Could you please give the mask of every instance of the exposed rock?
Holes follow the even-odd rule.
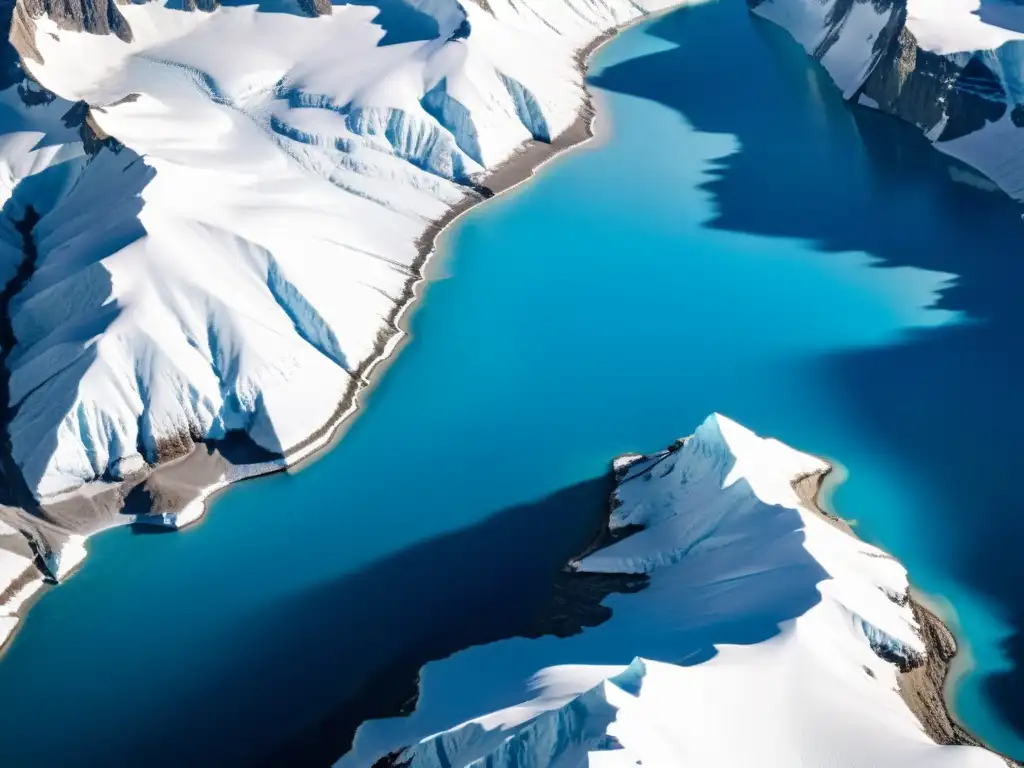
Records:
[[[18,7],[24,9],[30,19],[38,19],[45,15],[51,19],[62,29],[88,32],[94,34],[114,34],[120,39],[126,42],[131,42],[133,38],[131,28],[113,0],[18,0]],[[19,49],[23,56],[27,54]]]
[[[876,644],[868,634],[872,648],[879,657],[894,664],[900,671],[899,684],[900,696],[918,719],[929,738],[941,745],[985,746],[953,719],[947,706],[944,693],[951,662],[957,651],[957,646],[954,636],[941,619],[915,599],[909,591],[903,595],[889,597],[901,605],[910,604],[926,649],[926,654],[906,653],[907,649],[900,649]],[[856,538],[854,531],[846,521],[830,513],[821,502],[821,490],[829,472],[810,474],[795,480],[793,486],[798,496],[807,507],[816,511],[836,527]],[[1018,762],[1004,758],[1008,766],[1020,766]]]
[[[24,59],[43,64],[43,59],[35,44],[35,26],[34,19],[23,3],[17,2],[14,6],[9,35],[9,41],[18,54]]]
[[[938,744],[981,746],[979,742],[951,717],[945,702],[944,689],[951,661],[957,651],[956,641],[950,631],[935,614],[918,602],[912,600],[913,611],[928,651],[923,663],[905,672],[900,679],[900,695],[920,721],[926,733]],[[1007,766],[1020,766],[1018,762],[1006,758]]]
[[[305,12],[311,16],[331,15],[333,8],[330,0],[298,0],[300,6]]]
[[[196,11],[211,12],[220,6],[219,0],[183,0],[183,10],[190,11]]]
[[[937,19],[919,19],[921,8],[912,16],[908,15],[908,0],[824,0],[820,3],[802,0],[747,0],[750,9],[789,30],[811,56],[820,61],[851,102],[868,105],[919,127],[935,145],[978,169],[1012,196],[1024,200],[1024,176],[1015,158],[1015,148],[1008,145],[1005,125],[995,128],[1009,113],[1013,126],[1024,127],[1024,104],[1020,104],[1018,61],[1021,41],[1015,40],[1012,28],[1002,29],[990,23],[988,37],[957,28],[955,15],[966,11],[935,9],[934,14],[945,14],[945,30],[938,40],[930,25]],[[996,144],[952,142],[991,128],[999,133],[992,135]],[[915,35],[915,30],[930,37],[922,44]],[[1009,42],[997,44],[1006,35]]]
[[[56,23],[59,28],[74,31],[82,31],[99,35],[113,34],[128,44],[133,41],[133,33],[127,20],[118,8],[118,4],[124,4],[122,0],[16,0],[9,36],[10,41],[22,58],[42,63],[42,58],[35,44],[35,20],[46,16]],[[182,0],[181,10],[211,12],[220,6],[219,0]],[[318,4],[325,3],[330,7],[329,0],[311,0]],[[131,0],[142,4],[148,0]]]
[[[96,155],[101,149],[106,148],[118,153],[122,148],[122,144],[102,130],[93,118],[90,107],[85,101],[78,101],[64,115],[62,119],[67,128],[78,128],[84,149],[90,155]]]
[[[38,106],[51,103],[56,99],[56,95],[47,90],[36,87],[29,80],[25,80],[17,85],[17,90],[21,101],[27,106]]]
[[[905,26],[906,6],[902,4],[895,10],[879,41],[882,47],[878,62],[860,91],[875,102],[880,108],[928,131],[945,121],[939,140],[951,140],[975,131],[1001,118],[1006,112],[1006,92],[997,76],[975,55],[962,67],[954,58],[921,50],[914,36]]]

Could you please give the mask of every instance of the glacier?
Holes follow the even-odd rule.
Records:
[[[972,167],[1016,200],[1024,200],[1024,13],[1024,6],[1008,0],[761,0],[747,0],[753,13],[782,27],[821,64],[849,101],[891,114],[918,127],[936,148]]]
[[[408,716],[365,722],[336,768],[379,765],[463,768],[470,766],[798,766],[894,768],[1007,765],[1005,759],[980,747],[946,714],[940,688],[952,640],[935,641],[936,618],[911,598],[905,570],[895,559],[856,538],[845,523],[826,514],[816,503],[821,482],[831,468],[826,462],[754,433],[724,416],[713,414],[690,437],[650,456],[631,455],[615,462],[616,481],[605,544],[569,565],[571,573],[647,575],[647,588],[606,597],[611,618],[566,637],[518,638],[471,648],[422,668],[416,709]],[[921,673],[935,663],[942,668],[938,680]]]
[[[20,0],[6,7],[10,32],[0,85],[0,175],[4,212],[0,220],[0,279],[6,328],[0,336],[8,417],[0,460],[7,490],[0,502],[0,520],[16,531],[0,587],[31,580],[32,558],[55,580],[84,557],[83,536],[130,521],[178,527],[201,517],[204,496],[234,480],[292,465],[329,442],[367,384],[373,367],[400,343],[402,313],[413,299],[436,233],[453,215],[527,176],[543,154],[586,139],[591,112],[583,81],[586,53],[614,29],[679,2],[668,0],[401,0],[382,4],[279,0],[255,3]],[[542,150],[524,159],[525,146]]]

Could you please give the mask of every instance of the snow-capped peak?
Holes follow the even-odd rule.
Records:
[[[748,509],[756,515],[763,509],[752,502],[795,508],[799,503],[791,482],[792,478],[827,471],[827,463],[797,451],[775,440],[763,439],[739,424],[719,414],[713,414],[704,421],[692,436],[659,453],[638,459],[623,473],[615,495],[617,506],[612,513],[609,526],[613,530],[639,524],[645,530],[583,560],[577,567],[581,570],[590,570],[644,573],[657,566],[659,559],[676,559],[707,538],[712,529],[722,524],[726,509],[732,518]]]
[[[815,508],[814,493],[830,465],[714,414],[689,438],[662,452],[617,463],[612,525],[638,527],[573,565],[590,574],[646,573],[647,588],[605,598],[612,617],[571,637],[509,640],[468,649],[422,669],[417,709],[407,717],[365,723],[338,768],[371,765],[382,756],[407,767],[526,766],[565,768],[585,764],[604,767],[697,765],[707,768],[738,768],[751,765],[845,768],[998,768],[1004,760],[978,747],[936,745],[900,696],[900,687],[921,686],[924,678],[901,675],[930,660],[919,630],[903,567]],[[914,692],[941,704],[942,690],[917,687]]]

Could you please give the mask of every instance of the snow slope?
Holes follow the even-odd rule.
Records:
[[[586,101],[579,53],[606,32],[673,0],[357,0],[333,5],[323,0],[261,0],[257,3],[175,0],[117,4],[104,0],[20,0],[2,5],[12,44],[0,50],[0,394],[7,408],[0,450],[0,524],[12,530],[0,536],[0,644],[22,608],[21,584],[40,585],[32,554],[57,579],[84,558],[84,535],[136,520],[179,528],[202,516],[204,494],[242,477],[287,465],[321,447],[350,412],[371,365],[398,343],[398,316],[409,303],[438,222],[489,194],[489,172],[515,158],[526,142],[552,143],[570,129],[576,137]],[[231,458],[193,448],[223,438],[244,447]],[[133,496],[152,500],[141,510],[130,506]]]
[[[818,59],[849,100],[891,113],[920,127],[938,149],[978,169],[1014,198],[1024,200],[1024,115],[1024,6],[1010,0],[748,0],[753,12],[785,28],[812,55]]]
[[[829,468],[822,461],[755,434],[724,417],[714,414],[686,441],[653,455],[619,460],[610,528],[643,527],[572,564],[576,571],[594,574],[648,574],[647,589],[605,599],[613,614],[607,622],[567,638],[515,639],[469,649],[422,669],[417,710],[407,718],[368,722],[358,731],[352,751],[337,762],[339,768],[370,765],[386,754],[394,765],[462,767],[467,766],[751,766],[896,768],[1005,765],[1001,758],[977,747],[936,745],[898,694],[899,671],[922,663],[928,651],[917,632],[903,566],[802,502],[793,482],[818,477]]]
[[[474,194],[473,185],[530,139],[551,140],[575,122],[585,98],[575,53],[600,34],[670,0],[486,0],[403,0],[323,6],[324,16],[289,0],[213,6],[212,12],[188,11],[169,1],[111,6],[117,33],[106,34],[73,4],[19,3],[12,36],[32,77],[58,97],[46,110],[18,102],[14,86],[3,96],[26,126],[4,135],[0,161],[11,169],[7,227],[30,207],[42,215],[32,234],[38,251],[34,272],[9,301],[16,347],[9,352],[11,453],[32,494],[43,499],[185,453],[194,443],[240,429],[273,454],[291,454],[317,437],[345,411],[367,365],[396,333],[396,314],[409,298],[423,250],[418,241],[431,223]],[[79,102],[95,137],[113,136],[124,147],[87,138],[90,152],[53,119]],[[14,272],[20,254],[8,250],[3,259],[4,278]],[[26,142],[39,135],[46,152]]]

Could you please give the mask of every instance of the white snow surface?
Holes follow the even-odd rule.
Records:
[[[997,122],[986,125],[983,129],[953,140],[941,142],[938,146],[946,153],[961,160],[979,170],[990,179],[995,180],[1005,192],[1018,200],[1024,200],[1024,148],[1021,144],[1021,129],[1015,125],[1008,114]]]
[[[921,49],[941,54],[993,50],[1010,41],[1024,40],[1024,9],[1010,0],[907,0],[907,28],[914,35]]]
[[[938,746],[930,740],[897,692],[897,670],[871,647],[906,656],[925,652],[905,596],[908,586],[903,566],[802,505],[791,484],[795,479],[827,469],[825,462],[753,433],[721,415],[713,415],[680,448],[633,460],[619,480],[611,526],[642,525],[644,529],[586,557],[574,567],[589,574],[646,573],[650,580],[645,590],[606,597],[611,619],[568,638],[513,639],[466,650],[422,669],[417,707],[409,717],[367,722],[358,730],[352,751],[338,761],[337,767],[367,766],[389,752],[416,767],[515,766],[699,766],[705,768],[757,766],[843,768],[998,768],[1002,758],[979,748]]]
[[[19,623],[19,613],[25,601],[43,585],[42,578],[31,559],[0,547],[0,594],[11,589],[13,583],[29,572],[31,576],[23,586],[10,595],[8,599],[0,604],[0,647],[2,647]],[[0,533],[7,533],[1,527]]]
[[[48,17],[37,20],[35,42],[43,61],[25,60],[33,78],[60,97],[48,105],[25,107],[12,86],[0,96],[11,117],[0,140],[0,178],[7,188],[9,218],[19,218],[28,204],[44,215],[34,231],[38,254],[35,273],[11,303],[17,345],[10,355],[13,454],[34,494],[46,499],[106,476],[115,478],[198,440],[242,429],[264,448],[287,454],[338,417],[338,407],[389,327],[418,260],[417,241],[429,224],[466,196],[467,184],[510,157],[530,138],[550,139],[574,123],[585,96],[574,53],[607,29],[669,4],[672,0],[464,0],[397,0],[384,6],[337,4],[327,16],[309,17],[288,0],[187,13],[159,1],[118,6],[130,24],[134,41],[61,29]],[[126,147],[89,156],[61,118],[78,99],[89,103],[96,124]],[[20,259],[20,237],[6,219],[1,229],[0,279],[7,281]]]
[[[869,75],[877,59],[871,46],[887,22],[890,13],[878,10],[871,2],[854,2],[834,44],[826,46],[820,61],[846,98],[850,98]],[[767,0],[754,8],[755,13],[783,27],[809,52],[817,52],[833,34],[829,21],[835,3],[812,0]]]
[[[834,0],[765,0],[755,7],[753,12],[785,28],[811,55],[816,56],[847,99],[854,98],[884,54],[874,48],[885,24],[904,1],[906,9],[905,28],[914,38],[918,51],[947,57],[960,68],[975,57],[997,78],[1005,92],[1006,114],[998,121],[988,123],[964,138],[939,141],[949,113],[934,125],[920,126],[936,148],[979,170],[1013,198],[1024,201],[1024,133],[1011,120],[1011,111],[1024,101],[1024,6],[1010,0],[897,0],[887,3],[858,0],[846,5]],[[857,102],[866,106],[879,106],[862,94]],[[901,64],[912,69],[916,63],[916,53]],[[969,91],[973,86],[968,82],[961,87]],[[840,13],[849,5],[849,15]]]

